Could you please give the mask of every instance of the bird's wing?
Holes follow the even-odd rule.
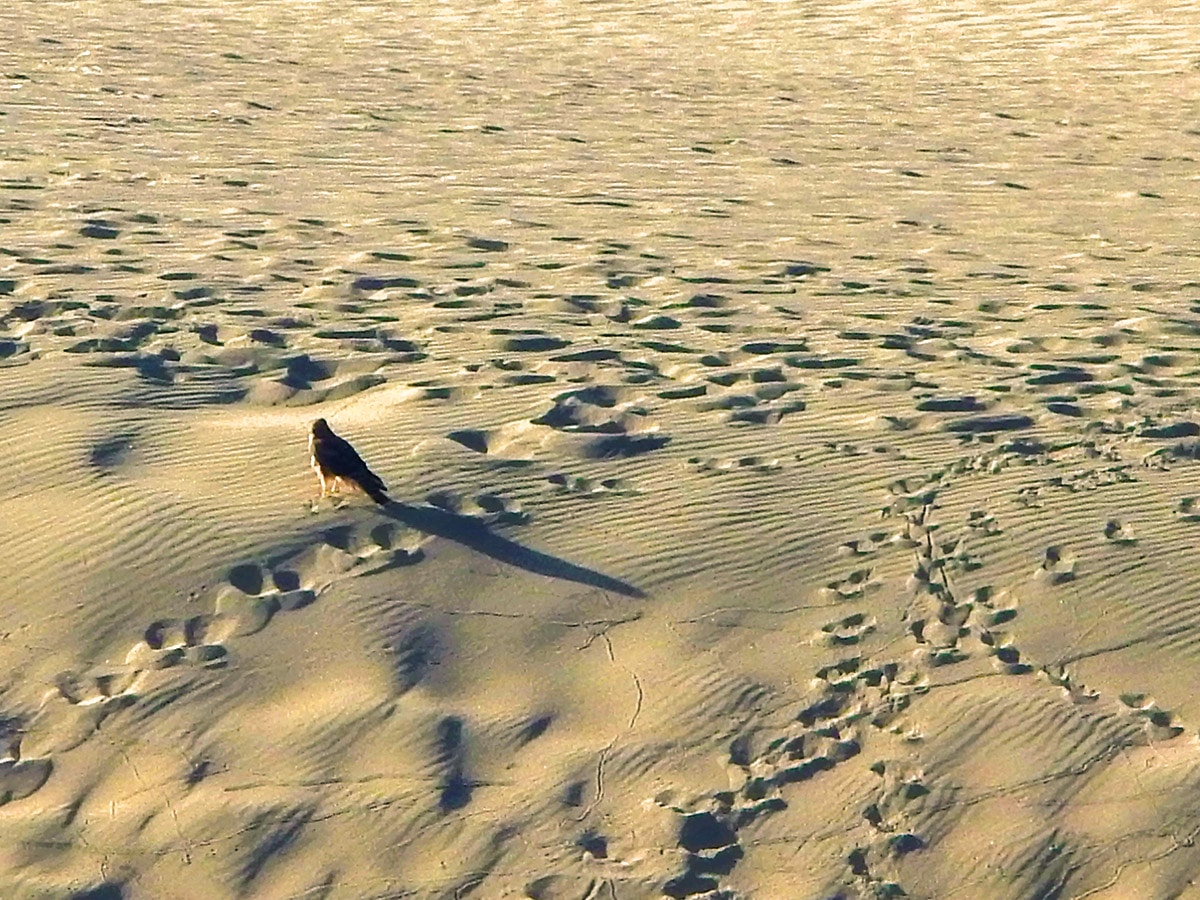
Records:
[[[386,487],[382,479],[369,469],[365,462],[348,442],[335,434],[318,439],[315,443],[315,455],[318,463],[328,475],[352,480],[375,500],[382,503],[386,501]]]
[[[366,464],[348,442],[335,434],[316,439],[314,451],[318,464],[333,476],[353,477],[362,470],[366,469]]]

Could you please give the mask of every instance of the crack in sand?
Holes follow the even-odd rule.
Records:
[[[637,693],[636,704],[628,723],[621,733],[617,734],[601,751],[597,760],[595,779],[596,795],[575,820],[580,822],[587,818],[602,799],[604,794],[604,771],[608,758],[620,740],[632,732],[641,713],[644,700],[644,692],[640,680],[635,672],[617,661],[611,638],[606,630],[591,637],[587,643],[578,649],[582,650],[589,646],[596,637],[600,637],[604,640],[609,660],[628,674],[631,678]]]
[[[800,605],[781,609],[766,609],[742,606],[734,606],[718,607],[701,613],[695,616],[683,619],[673,619],[672,623],[677,625],[686,624],[705,624],[717,627],[734,629],[755,627],[742,622],[705,622],[704,620],[726,613],[745,613],[753,615],[774,616],[785,616],[798,612],[840,607],[845,607],[845,602],[834,601],[829,603]],[[772,626],[759,626],[765,630]]]
[[[531,621],[544,625],[550,625],[567,628],[581,628],[591,630],[598,627],[602,629],[591,636],[589,642],[578,649],[584,649],[597,637],[605,633],[613,627],[638,621],[644,616],[641,612],[618,618],[605,618],[585,620],[565,620],[549,618],[532,614],[470,609],[443,609],[433,604],[409,602],[405,600],[405,604],[414,608],[424,609],[448,616],[470,616]]]

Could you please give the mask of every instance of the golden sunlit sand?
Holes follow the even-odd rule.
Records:
[[[1124,4],[726,3],[34,3],[7,6],[0,131],[0,481],[0,896],[16,898],[527,898],[531,900],[1197,897],[1200,824],[1200,578],[1191,564],[1200,535],[1200,334],[1198,9],[1149,0]],[[306,441],[318,417],[351,443],[388,488],[387,503],[346,492],[320,499]]]

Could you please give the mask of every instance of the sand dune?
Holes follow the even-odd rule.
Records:
[[[8,11],[0,201],[0,526],[7,564],[0,601],[0,894],[22,898],[760,898],[1162,898],[1196,896],[1200,709],[1200,583],[1189,564],[1200,531],[1197,258],[1196,10],[1150,0],[1127,4],[800,4],[140,4],[121,0],[94,9],[19,2]],[[307,426],[325,416],[387,482],[394,502],[320,498],[306,452]]]

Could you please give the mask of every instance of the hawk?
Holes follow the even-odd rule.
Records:
[[[310,463],[315,471],[321,484],[321,496],[336,492],[339,485],[347,482],[359,488],[378,504],[385,505],[389,502],[384,482],[370,470],[351,444],[333,432],[323,417],[312,422],[309,439]]]

